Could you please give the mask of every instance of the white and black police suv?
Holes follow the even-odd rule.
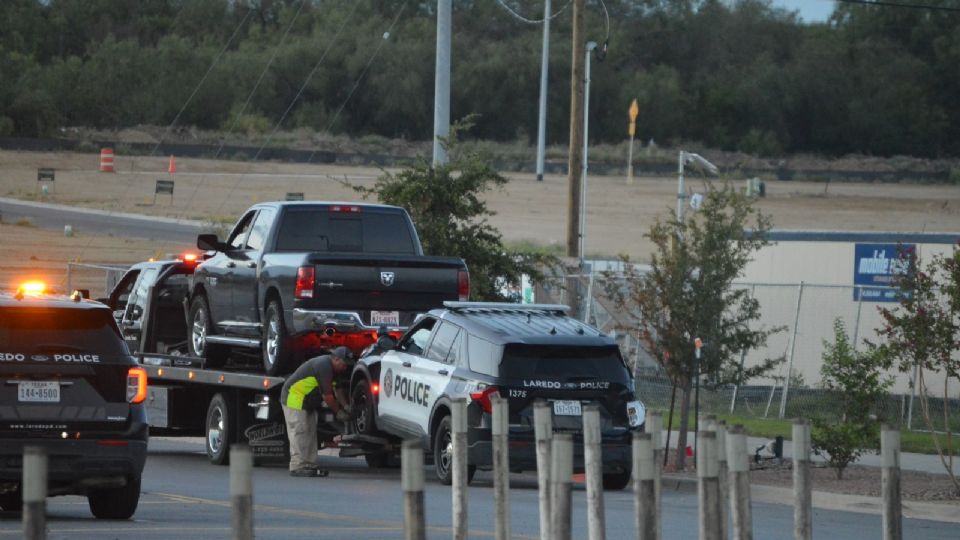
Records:
[[[102,303],[86,300],[79,291],[70,296],[45,293],[42,283],[25,283],[15,294],[0,292],[0,509],[17,512],[22,506],[22,457],[25,446],[41,446],[48,455],[48,494],[53,495],[78,494],[87,496],[91,512],[98,518],[127,519],[135,513],[140,495],[141,477],[146,457],[148,426],[143,402],[147,394],[147,373],[129,353],[109,308]]]
[[[386,435],[398,438],[419,438],[435,463],[437,476],[443,484],[452,482],[450,400],[465,397],[468,401],[469,479],[477,469],[492,468],[491,433],[492,397],[499,396],[509,400],[510,467],[515,471],[536,469],[533,412],[534,400],[543,399],[552,403],[554,432],[572,432],[579,443],[574,467],[582,471],[582,412],[584,404],[600,404],[605,488],[622,489],[630,482],[631,432],[643,429],[645,410],[634,394],[634,382],[614,339],[566,315],[570,308],[560,305],[444,302],[445,309],[430,311],[408,330],[398,343],[382,343],[359,360],[351,384],[356,433],[367,435]],[[387,460],[375,454],[367,457],[371,466],[382,466]]]

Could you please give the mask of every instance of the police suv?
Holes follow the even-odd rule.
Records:
[[[534,400],[543,399],[552,403],[554,432],[572,432],[579,443],[574,467],[582,471],[582,405],[596,402],[600,406],[605,488],[622,489],[630,480],[630,450],[632,431],[643,429],[644,407],[635,397],[633,380],[614,339],[566,315],[570,308],[560,305],[445,302],[445,309],[430,311],[408,330],[398,343],[386,343],[359,360],[351,384],[355,432],[371,436],[384,433],[397,438],[419,438],[434,460],[439,481],[448,484],[452,481],[450,400],[465,397],[468,401],[468,479],[479,469],[492,468],[491,429],[493,396],[507,398],[509,405],[510,466],[513,471],[536,469],[533,412]],[[367,459],[372,466],[382,465],[374,454]]]
[[[78,494],[87,496],[91,512],[98,518],[127,519],[136,511],[140,494],[141,476],[146,457],[148,429],[143,402],[147,394],[147,373],[129,353],[109,308],[101,303],[85,300],[80,292],[67,296],[44,293],[42,284],[30,283],[23,286],[14,294],[0,292],[0,508],[7,511],[20,510],[22,503],[22,457],[25,445],[44,447],[48,456],[49,495]]]

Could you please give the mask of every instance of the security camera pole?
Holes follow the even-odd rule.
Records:
[[[433,147],[433,159],[432,163],[434,168],[447,163],[447,156],[441,140],[449,135],[450,121],[450,92],[451,54],[452,0],[437,0],[437,28],[436,51],[435,86],[434,134]]]
[[[548,79],[549,51],[549,41],[551,10],[551,0],[545,0],[544,7],[543,34],[539,104],[538,133],[536,172],[538,181],[543,181],[545,150],[546,122],[547,87]]]
[[[574,0],[573,5],[572,58],[570,116],[569,156],[568,163],[568,208],[567,257],[580,257],[580,211],[581,197],[582,149],[584,137],[582,121],[583,117],[583,91],[585,52],[586,44],[584,39],[585,27],[584,16],[585,0]]]

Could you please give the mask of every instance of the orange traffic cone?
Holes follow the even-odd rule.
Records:
[[[168,174],[172,174],[176,173],[176,164],[174,155],[170,155],[168,167]]]

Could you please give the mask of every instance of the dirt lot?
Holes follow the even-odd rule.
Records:
[[[116,157],[115,174],[97,172],[98,154],[9,152],[0,153],[0,196],[76,205],[107,210],[230,223],[253,202],[282,199],[287,192],[303,192],[307,199],[357,201],[361,198],[342,182],[370,186],[383,171],[372,167],[177,159],[175,175],[167,174],[169,157]],[[759,200],[759,208],[772,215],[775,228],[790,229],[913,231],[960,231],[960,187],[899,184],[832,184],[825,196],[823,184],[800,182],[768,182],[767,197]],[[665,216],[675,206],[676,178],[641,178],[629,187],[621,177],[590,176],[587,197],[586,255],[610,257],[624,252],[639,260],[647,260],[652,246],[642,236],[656,218]],[[130,263],[151,255],[177,250],[179,246],[122,240],[122,230],[109,237],[89,238],[80,230],[73,239],[36,228],[4,226],[0,231],[0,246],[6,255],[0,267],[0,285],[11,282],[12,276],[41,267],[62,270],[66,261]],[[490,193],[486,199],[497,215],[491,220],[508,242],[526,242],[556,247],[561,254],[565,245],[568,188],[566,177],[549,174],[542,183],[529,174],[510,174],[511,182],[504,190]],[[36,170],[39,166],[57,168],[55,184],[46,197],[37,191]],[[159,195],[154,203],[155,179],[175,179],[175,196]],[[704,180],[690,175],[686,185],[692,190],[703,190]]]

